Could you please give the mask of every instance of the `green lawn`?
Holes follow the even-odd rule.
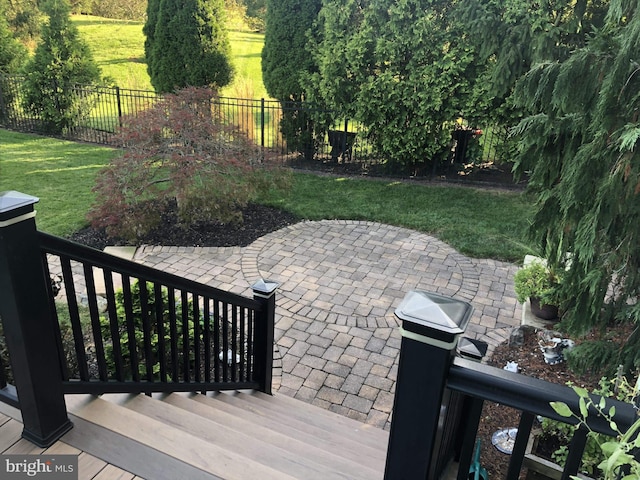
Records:
[[[470,188],[369,179],[331,177],[302,173],[294,173],[292,190],[286,194],[272,192],[257,201],[291,212],[304,219],[314,220],[329,219],[348,219],[372,221],[406,227],[435,235],[461,252],[474,257],[518,261],[527,253],[525,233],[533,213],[532,201],[525,194],[482,190]],[[86,224],[84,217],[94,198],[91,191],[97,171],[118,153],[113,149],[0,130],[0,191],[15,190],[39,197],[38,224],[40,229],[58,235],[66,236]]]
[[[88,44],[104,76],[113,80],[115,84],[123,88],[143,90],[153,90],[147,71],[144,54],[144,44],[145,38],[142,31],[144,23],[132,21],[107,19],[99,17],[83,15],[74,15],[71,20],[77,27],[82,37]],[[267,93],[262,81],[261,62],[261,53],[265,35],[235,28],[229,31],[232,54],[232,61],[236,72],[234,82],[222,90],[221,95],[242,98],[267,98]]]
[[[64,237],[87,224],[84,217],[94,198],[92,190],[96,173],[118,152],[113,149],[12,132],[0,129],[0,191],[15,190],[38,197],[40,201],[37,205],[37,223],[40,230]]]
[[[344,219],[365,220],[400,226],[433,234],[466,255],[478,258],[490,258],[516,262],[521,261],[525,254],[532,251],[527,247],[526,232],[533,214],[532,201],[526,194],[484,190],[462,187],[411,183],[384,180],[328,177],[309,174],[296,174],[292,190],[288,196],[276,194],[260,199],[263,203],[289,211],[303,218],[312,220],[329,219]]]

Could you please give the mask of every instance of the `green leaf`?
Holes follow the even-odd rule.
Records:
[[[582,387],[580,387],[574,386],[573,388],[576,393],[581,399],[588,398],[589,394],[588,390]]]
[[[580,400],[579,398],[579,406],[581,415],[585,418],[588,417],[588,409],[586,404],[585,397],[584,397],[581,396]]]
[[[572,416],[572,412],[571,410],[566,403],[562,402],[551,402],[550,404],[554,411],[559,415],[563,417],[570,417]]]
[[[611,406],[608,413],[609,417],[614,417],[616,412],[616,410],[615,406]]]

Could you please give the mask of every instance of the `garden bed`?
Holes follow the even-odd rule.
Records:
[[[598,387],[600,375],[579,375],[570,371],[565,362],[554,365],[549,365],[544,362],[542,353],[538,345],[537,330],[533,327],[523,327],[524,333],[524,341],[521,346],[502,344],[496,348],[487,363],[500,368],[504,367],[508,362],[517,362],[521,374],[560,384],[572,383],[592,390]],[[487,469],[490,478],[504,478],[509,464],[510,456],[501,452],[491,444],[491,437],[494,432],[502,428],[518,427],[520,412],[496,403],[485,402],[481,417],[478,434],[482,442],[481,464]],[[548,459],[559,445],[552,440],[540,440],[538,444],[536,454]],[[520,479],[526,478],[526,472],[524,467]]]

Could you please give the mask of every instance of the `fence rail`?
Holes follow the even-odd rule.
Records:
[[[362,125],[344,118],[330,111],[319,112],[310,105],[303,102],[281,102],[273,100],[218,97],[213,104],[228,122],[240,128],[257,145],[269,149],[272,155],[291,164],[302,161],[331,164],[343,163],[356,165],[365,170],[376,164],[383,163],[383,158],[369,140],[366,128]],[[113,87],[86,85],[74,85],[71,92],[78,104],[76,116],[60,135],[71,140],[117,146],[117,131],[127,116],[135,115],[155,104],[159,97],[154,92]],[[24,78],[17,76],[0,76],[0,126],[13,130],[48,135],[54,134],[40,115],[25,108]],[[505,138],[497,129],[489,127],[483,135],[463,143],[456,140],[452,131],[451,156],[450,161],[459,163],[473,158],[485,161],[496,160],[498,155],[496,147]],[[315,132],[304,143],[288,144],[283,135],[283,114],[289,117],[301,117],[314,112],[322,115],[330,125],[326,132]]]

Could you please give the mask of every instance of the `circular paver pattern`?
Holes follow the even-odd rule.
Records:
[[[520,308],[515,299],[512,279],[517,267],[503,262],[467,258],[433,236],[407,229],[372,222],[328,221],[302,222],[271,233],[242,248],[142,247],[136,254],[136,261],[238,294],[251,295],[251,285],[261,278],[281,283],[276,296],[276,347],[279,355],[276,360],[275,390],[358,420],[384,428],[389,428],[401,339],[394,310],[407,293],[413,290],[430,291],[470,302],[475,309],[464,336],[485,340],[492,347],[508,338],[509,329],[520,324]]]

